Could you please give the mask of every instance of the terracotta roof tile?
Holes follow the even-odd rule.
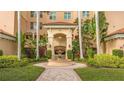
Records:
[[[124,34],[124,28],[117,30],[107,35],[109,36],[117,34]]]
[[[10,36],[14,37],[16,37],[12,35],[2,29],[0,29],[0,33]]]

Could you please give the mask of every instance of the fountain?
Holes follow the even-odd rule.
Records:
[[[50,67],[61,67],[73,65],[73,63],[71,62],[67,62],[69,61],[65,59],[65,49],[66,51],[65,47],[61,46],[57,46],[56,48],[55,46],[54,53],[54,58],[53,59],[49,61],[47,65]]]
[[[58,53],[57,60],[58,62],[62,62],[62,53],[63,51],[62,50],[58,50],[57,53]]]

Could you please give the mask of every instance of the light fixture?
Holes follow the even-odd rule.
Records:
[[[59,36],[58,38],[61,39],[63,37]]]

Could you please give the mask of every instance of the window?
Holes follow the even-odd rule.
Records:
[[[42,23],[40,23],[40,29],[42,29]]]
[[[36,16],[36,12],[35,11],[31,11],[31,15],[29,16],[34,17]]]
[[[36,22],[31,22],[30,25],[30,29],[32,30],[36,30]],[[42,23],[40,21],[39,29],[42,29]]]
[[[69,20],[67,19],[71,19],[71,12],[64,12],[64,19]]]
[[[36,28],[36,22],[31,22],[30,24],[30,28],[31,30],[35,30]]]
[[[56,12],[50,12],[50,17],[49,15],[50,20],[56,20]]]
[[[43,16],[43,13],[41,11],[40,13],[40,18],[44,17]]]
[[[83,17],[88,17],[89,15],[89,11],[83,11],[82,13]]]
[[[33,17],[36,17],[36,12],[35,11],[31,11],[31,15],[29,16]],[[43,16],[42,12],[40,12],[40,18],[44,17]]]

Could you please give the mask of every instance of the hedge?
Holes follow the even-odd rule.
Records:
[[[68,50],[67,53],[68,59],[72,59],[73,57],[73,55],[72,50]]]
[[[88,48],[87,50],[87,54],[88,58],[93,58],[95,53],[93,50],[94,49]]]
[[[112,54],[119,57],[123,57],[123,50],[118,49],[114,49],[112,52]]]
[[[21,66],[19,67],[27,65],[29,62],[30,61],[26,58],[24,58],[20,61],[19,62],[17,56],[0,56],[0,68],[5,68],[12,67],[16,67]]]
[[[52,51],[51,50],[47,50],[47,55],[46,55],[48,59],[51,59],[52,55]]]
[[[3,51],[1,49],[0,51],[0,56],[4,55],[3,54]]]
[[[118,58],[120,57],[106,54],[101,54],[99,55],[95,55],[94,58],[92,58],[88,59],[88,64],[92,66],[99,67],[104,67],[117,68],[124,68],[124,57],[122,58]]]
[[[33,48],[26,48],[24,49],[26,57],[31,58],[35,58],[35,49]]]

